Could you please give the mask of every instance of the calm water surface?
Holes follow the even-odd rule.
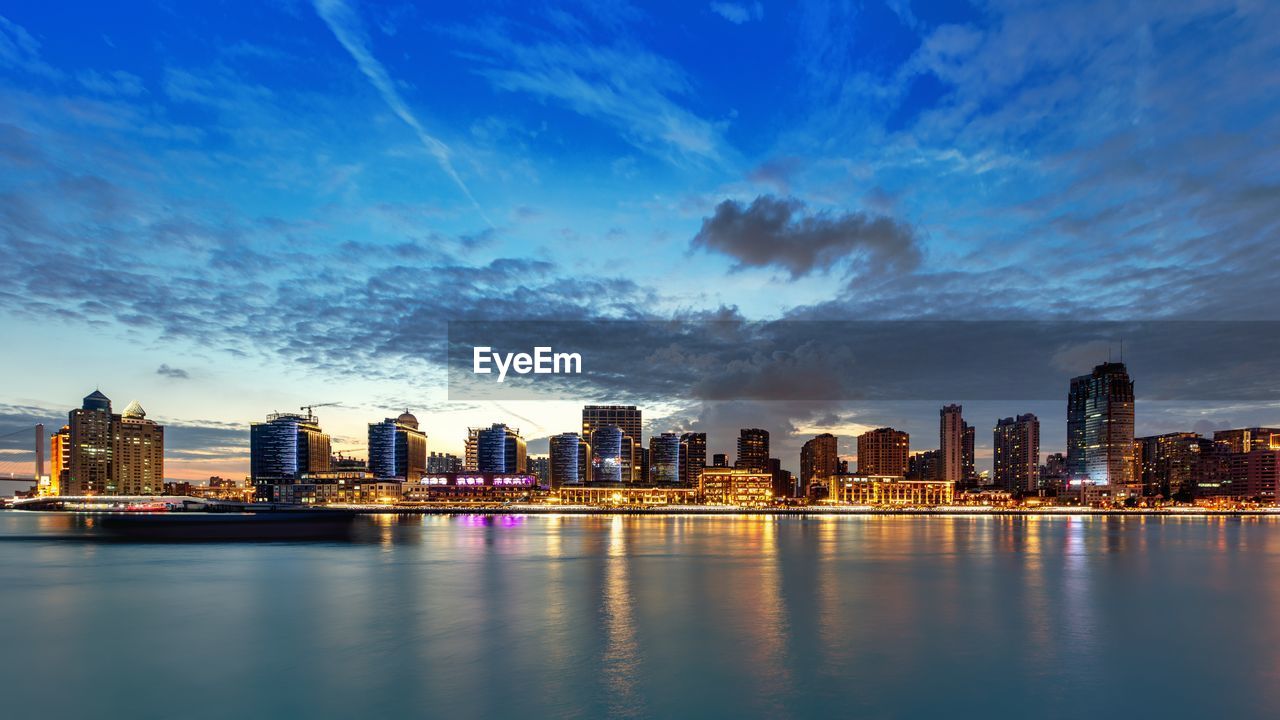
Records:
[[[656,717],[1275,717],[1280,714],[1280,522],[1264,519],[908,517],[623,517],[619,516],[365,517],[349,544],[107,544],[80,540],[67,515],[0,512],[0,599],[7,621],[0,639],[1,715],[18,718]]]

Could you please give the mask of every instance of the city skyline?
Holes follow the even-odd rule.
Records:
[[[447,402],[440,355],[448,319],[638,319],[1229,319],[1267,316],[1276,281],[1254,265],[1273,235],[1275,149],[1261,141],[1280,130],[1275,93],[1257,92],[1255,64],[1276,52],[1276,7],[1212,2],[1192,8],[1145,2],[1094,13],[1072,4],[803,3],[794,8],[735,3],[638,9],[629,5],[404,9],[327,0],[176,15],[164,6],[77,7],[75,24],[51,4],[6,8],[0,20],[0,281],[1,330],[29,348],[0,358],[0,430],[56,421],[93,385],[141,402],[167,428],[168,474],[190,479],[247,472],[246,419],[323,402],[339,450],[363,445],[367,423],[413,407],[439,450],[461,451],[456,429],[505,419],[541,452],[549,436],[574,427],[581,403]],[[842,401],[747,403],[664,397],[620,398],[603,389],[589,401],[641,403],[651,428],[705,431],[721,452],[743,423],[764,428],[792,472],[804,439],[830,429],[848,457],[857,434],[885,425],[930,438],[939,403],[961,402],[976,429],[976,464],[991,468],[990,422],[1025,412],[1041,417],[1044,452],[1065,451],[1057,403],[1008,404],[947,397],[889,407]],[[1143,403],[1137,435],[1272,424],[1274,402]],[[1103,361],[1106,348],[1080,347],[1075,374]]]

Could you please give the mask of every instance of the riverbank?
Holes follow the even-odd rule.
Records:
[[[779,508],[748,508],[701,506],[669,506],[623,507],[527,505],[511,504],[499,506],[425,506],[343,505],[338,507],[366,514],[495,515],[677,515],[729,516],[750,515],[785,516],[1026,516],[1046,517],[1063,516],[1141,516],[1176,517],[1280,517],[1280,508],[1219,509],[1205,508],[1114,509],[1074,507],[1010,508],[959,506],[913,508],[897,507],[878,507],[830,506]]]

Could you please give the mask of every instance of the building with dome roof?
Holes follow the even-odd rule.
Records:
[[[113,417],[113,452],[115,493],[125,495],[147,495],[164,493],[164,427],[146,418],[145,411],[137,400],[133,400],[120,415]]]
[[[417,418],[407,410],[395,418],[387,418],[381,422],[368,424],[368,469],[376,478],[400,478],[414,482],[427,472],[427,436],[420,430]]]
[[[53,452],[58,454],[57,468],[59,492],[65,495],[142,495],[159,494],[164,491],[164,427],[146,417],[146,412],[137,400],[132,401],[121,414],[113,414],[111,401],[101,390],[96,389],[83,399],[81,408],[70,411],[66,428],[58,433],[51,443]]]

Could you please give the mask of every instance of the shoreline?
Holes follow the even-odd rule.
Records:
[[[872,516],[1022,516],[1049,517],[1100,516],[1205,517],[1280,517],[1280,507],[1273,509],[1131,509],[1075,508],[1051,509],[938,507],[930,508],[892,508],[852,507],[845,509],[823,508],[722,508],[692,506],[611,508],[579,506],[555,507],[534,505],[512,506],[384,507],[346,505],[330,507],[354,511],[364,515],[388,514],[397,515],[642,515],[669,516],[813,516],[817,517]]]

